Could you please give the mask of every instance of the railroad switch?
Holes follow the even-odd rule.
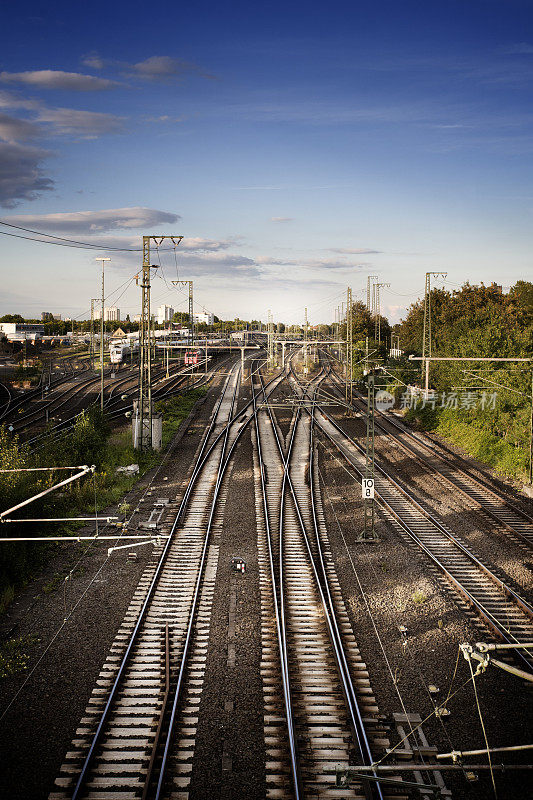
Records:
[[[239,572],[242,574],[244,574],[246,570],[246,563],[243,559],[239,558],[232,558],[231,567],[234,572]]]

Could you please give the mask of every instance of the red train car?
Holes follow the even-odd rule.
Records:
[[[198,363],[198,351],[186,351],[185,354],[185,359],[184,361],[185,365],[194,365]]]

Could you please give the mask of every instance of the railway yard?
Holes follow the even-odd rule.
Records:
[[[477,463],[407,425],[396,413],[375,414],[375,540],[365,539],[361,480],[365,475],[366,400],[355,394],[350,414],[343,403],[344,381],[326,347],[319,351],[311,372],[305,376],[301,347],[292,348],[283,367],[268,371],[262,349],[242,357],[227,354],[196,368],[153,369],[154,400],[203,384],[209,386],[164,452],[159,464],[146,473],[123,500],[130,507],[126,530],[143,531],[150,544],[107,552],[108,542],[64,546],[18,596],[0,621],[1,635],[33,638],[28,671],[0,683],[2,760],[7,764],[3,796],[11,798],[100,798],[295,798],[526,797],[532,784],[530,750],[498,751],[530,744],[532,732],[533,608],[533,515],[530,502]],[[3,406],[0,414],[35,449],[47,419],[58,437],[89,399],[98,400],[99,378],[74,369],[43,391]],[[104,403],[108,417],[120,425],[136,391],[137,371],[124,365],[114,378],[106,375]],[[475,642],[508,646],[490,654],[516,674],[485,661]],[[68,576],[56,593],[42,588],[57,574]]]

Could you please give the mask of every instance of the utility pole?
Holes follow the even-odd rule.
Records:
[[[100,405],[101,411],[103,414],[104,406],[104,303],[105,299],[104,280],[104,266],[105,262],[109,262],[111,258],[98,258],[94,260],[102,262],[102,285],[101,308],[100,341],[100,371],[101,375],[100,386]]]
[[[423,330],[422,368],[425,373],[425,390],[426,398],[429,388],[429,376],[430,360],[432,353],[431,309],[431,276],[438,276],[447,277],[447,272],[425,272],[425,279],[424,315]]]
[[[372,314],[371,291],[371,282],[374,280],[378,280],[378,276],[370,275],[367,278],[367,309],[370,314]]]
[[[375,540],[375,517],[374,494],[375,468],[374,470],[374,447],[375,429],[374,422],[375,400],[375,376],[373,372],[368,374],[367,381],[367,420],[366,443],[365,466],[365,475],[366,487],[368,487],[368,481],[371,481],[371,492],[370,496],[366,496],[366,491],[363,495],[364,525],[364,529],[358,538],[361,540]]]
[[[94,341],[94,303],[97,302],[97,298],[91,298],[91,312],[90,335],[90,366],[91,370],[94,370],[95,342]]]
[[[268,353],[268,366],[269,370],[272,370],[274,365],[274,340],[273,321],[273,317],[270,309],[268,309],[268,324],[267,331]]]
[[[304,374],[307,375],[308,373],[308,326],[307,307],[305,307],[305,312],[304,335]]]
[[[345,398],[347,406],[347,414],[351,414],[351,408],[353,400],[353,314],[352,291],[348,286],[347,291],[346,333],[346,371]]]
[[[380,296],[380,289],[386,287],[390,287],[390,283],[374,283],[375,295],[375,339],[380,345],[381,341],[381,319]]]
[[[145,445],[150,449],[152,445],[152,413],[151,382],[151,363],[150,330],[151,325],[150,304],[150,268],[158,268],[150,264],[150,240],[154,241],[158,248],[165,239],[170,239],[175,247],[180,244],[183,236],[143,236],[143,249],[141,318],[139,333],[140,363],[139,382],[139,426],[138,441],[139,449],[143,450]],[[148,420],[147,436],[145,433],[146,420]]]

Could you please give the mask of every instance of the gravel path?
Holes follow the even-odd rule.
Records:
[[[220,548],[207,658],[205,682],[202,694],[193,768],[191,800],[244,797],[248,800],[265,797],[264,773],[265,761],[263,726],[263,697],[260,670],[261,645],[260,605],[257,553],[256,517],[253,477],[251,434],[247,431],[238,447],[233,464],[226,476],[229,488],[224,508],[223,527],[219,543]],[[244,575],[231,570],[231,559],[237,557],[244,559],[247,565]]]

